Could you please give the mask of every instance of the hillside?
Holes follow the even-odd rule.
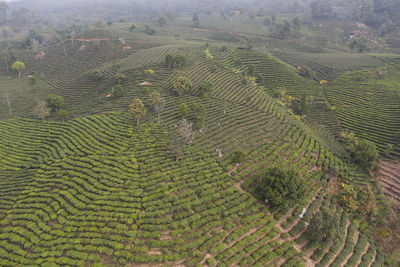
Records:
[[[375,266],[391,265],[390,254],[398,244],[396,237],[389,247],[385,242],[385,217],[394,212],[382,192],[398,200],[398,163],[400,152],[398,136],[400,125],[398,80],[400,75],[396,56],[358,55],[343,52],[311,53],[278,52],[272,47],[259,46],[252,48],[211,38],[209,33],[182,27],[181,21],[171,26],[154,26],[156,35],[145,34],[145,23],[138,23],[135,30],[129,30],[129,23],[117,23],[84,33],[77,38],[45,47],[42,51],[21,51],[16,57],[27,66],[21,77],[0,67],[1,95],[10,94],[11,105],[2,105],[0,111],[0,266]],[[301,198],[287,208],[276,207],[266,202],[259,187],[266,169],[271,166],[298,170],[306,189]],[[381,163],[382,191],[377,180],[353,161],[340,136],[344,129],[352,130],[357,136],[374,142],[383,156],[391,143],[393,148]],[[340,203],[339,198],[344,183],[361,191],[371,185],[378,207],[374,214],[363,217]],[[176,148],[182,116],[179,111],[184,103],[193,110],[199,106],[204,107],[204,126],[195,131],[194,141],[181,144],[182,152]],[[331,241],[312,242],[309,231],[311,220],[326,209],[331,211],[338,224],[338,236]],[[65,122],[53,112],[41,122],[33,108],[50,93],[63,97],[69,115]],[[128,111],[134,97],[142,99],[147,111],[138,124]],[[166,101],[159,120],[151,105],[151,94],[157,91]],[[192,87],[180,97],[175,91],[174,84],[182,76],[191,80]],[[311,109],[304,116],[294,113],[294,103],[304,95]],[[167,55],[184,55],[187,63],[181,67],[171,67],[164,61]],[[297,67],[306,65],[317,73],[314,80],[301,76]],[[205,95],[202,86],[205,81],[211,82],[212,90]],[[274,92],[281,87],[285,89],[286,97],[275,97]],[[238,151],[243,152],[243,159],[236,164],[232,159]],[[121,85],[122,94],[113,98],[112,89]],[[197,114],[183,116],[194,123]],[[36,81],[32,84],[27,75],[35,75]],[[323,87],[318,81],[323,79],[329,80]],[[354,61],[342,63],[347,56]],[[179,28],[179,34],[171,34]],[[388,71],[381,77],[382,70]]]

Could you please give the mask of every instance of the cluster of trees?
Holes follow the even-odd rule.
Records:
[[[180,96],[189,91],[192,87],[192,82],[187,78],[182,76],[178,76],[180,77],[177,77],[173,85],[174,91]]]
[[[165,57],[165,62],[170,69],[173,68],[181,68],[185,65],[187,60],[186,56],[179,54],[174,56],[170,54],[167,54]]]
[[[179,108],[179,114],[181,117],[193,122],[193,128],[197,130],[204,128],[205,122],[205,117],[206,113],[205,109],[203,105],[197,103],[193,103],[189,105],[185,104],[187,103],[182,103]]]
[[[341,133],[345,147],[349,150],[354,161],[364,170],[369,172],[374,169],[378,162],[380,157],[377,149],[375,143],[367,140],[361,139],[355,136],[353,132],[346,130]]]
[[[295,99],[292,103],[292,108],[295,114],[300,115],[307,115],[309,112],[310,108],[310,104],[308,103],[308,99],[306,93],[304,93],[300,99]]]
[[[148,104],[153,111],[157,114],[158,122],[159,124],[160,122],[160,117],[165,107],[165,100],[163,96],[157,91],[154,91],[149,94]],[[139,98],[134,98],[131,105],[130,104],[128,112],[136,121],[137,126],[139,126],[140,119],[145,115],[147,114],[147,110],[144,102]]]
[[[290,36],[299,37],[300,35],[301,28],[302,22],[300,17],[296,16],[290,21],[286,20],[282,23],[275,24],[274,30],[271,35],[273,37],[281,39],[285,39],[289,37]],[[264,20],[264,24],[270,24],[265,22]]]
[[[203,81],[199,86],[201,96],[205,97],[209,97],[208,96],[213,90],[213,86],[212,82],[208,81]]]
[[[44,102],[44,100],[39,100],[37,104],[34,108],[34,112],[37,116],[39,118],[43,120],[44,121],[46,117],[47,117],[52,113],[56,114],[59,118],[63,120],[63,123],[69,114],[65,109],[61,109],[64,107],[64,98],[53,94],[49,94]]]

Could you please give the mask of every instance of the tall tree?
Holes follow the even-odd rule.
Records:
[[[19,74],[19,79],[21,76],[21,72],[25,69],[25,65],[24,63],[19,61],[15,61],[12,66],[12,70],[17,71]]]
[[[192,88],[192,84],[190,80],[189,79],[185,77],[179,76],[175,81],[173,87],[176,92],[181,96],[186,92]]]
[[[152,106],[158,117],[158,123],[160,123],[160,115],[161,113],[164,109],[165,105],[165,101],[164,99],[158,91],[153,91],[149,96],[149,101],[151,106]]]
[[[142,100],[138,98],[134,98],[132,103],[130,106],[129,112],[131,113],[136,120],[137,122],[137,126],[139,126],[139,121],[141,117],[145,115],[147,111],[146,110],[145,106],[142,101]]]
[[[379,158],[379,153],[376,147],[375,143],[372,142],[367,140],[361,140],[355,147],[353,155],[356,162],[364,169],[368,171],[372,170],[376,165]]]
[[[62,108],[64,104],[64,100],[62,96],[58,96],[53,94],[50,94],[46,99],[46,106],[52,110],[50,111],[54,111],[56,112],[61,108]]]
[[[201,92],[201,95],[205,95],[211,93],[213,89],[213,85],[212,82],[208,81],[204,81],[200,84],[199,88]]]
[[[49,116],[50,112],[50,110],[48,107],[47,109],[46,102],[42,100],[40,102],[39,100],[37,106],[35,106],[34,111],[38,117],[44,121],[47,116]]]
[[[193,14],[193,20],[192,18],[193,24],[193,25],[195,28],[199,28],[200,26],[200,22],[198,16],[198,15],[195,11]]]
[[[144,70],[144,72],[146,75],[148,80],[150,80],[150,77],[154,75],[155,74],[154,70],[150,69],[146,69],[148,70]]]
[[[62,119],[63,122],[65,122],[65,118],[66,119],[68,115],[68,111],[61,109],[60,109],[57,114],[58,117]]]
[[[158,25],[162,27],[166,25],[167,24],[167,20],[163,17],[161,15],[157,21],[158,24],[160,24]]]
[[[6,23],[7,21],[8,4],[5,2],[0,2],[0,26]]]
[[[12,97],[11,93],[7,92],[5,93],[4,94],[4,100],[8,106],[9,110],[10,118],[12,115],[11,105],[12,101]]]
[[[312,17],[317,19],[324,18],[331,16],[333,11],[332,5],[330,1],[331,0],[319,0],[311,3],[311,7]]]
[[[184,118],[179,122],[178,129],[178,130],[180,134],[183,138],[185,143],[188,144],[192,143],[194,139],[195,135],[195,131],[193,129],[193,124],[189,122]]]

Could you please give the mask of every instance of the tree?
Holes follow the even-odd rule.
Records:
[[[298,16],[297,16],[293,18],[292,21],[292,25],[294,30],[296,31],[300,31],[301,27],[301,18]]]
[[[182,103],[179,108],[179,115],[182,117],[187,117],[189,114],[191,110],[190,109],[187,104],[183,103]]]
[[[194,103],[192,103],[191,106],[191,110],[192,110],[195,121],[194,122],[194,128],[196,129],[200,129],[204,128],[205,122],[205,116],[206,112],[204,106],[200,104]]]
[[[144,72],[146,75],[148,80],[150,80],[150,77],[154,75],[155,74],[154,70],[150,69],[146,69],[148,70],[144,70]]]
[[[213,89],[213,85],[212,82],[208,81],[204,81],[200,84],[199,88],[201,92],[201,95],[205,95],[211,93]]]
[[[149,35],[153,35],[155,34],[155,30],[148,25],[147,24],[143,27],[145,27],[145,31],[144,32]]]
[[[165,62],[168,66],[168,68],[179,68],[183,67],[186,63],[186,57],[183,55],[179,54],[175,56],[171,55],[172,54],[167,54],[165,58]]]
[[[62,120],[64,123],[66,118],[67,118],[69,113],[68,112],[68,111],[61,109],[60,109],[57,114],[58,117],[62,119]]]
[[[339,216],[334,214],[328,207],[322,206],[319,212],[313,216],[308,227],[307,232],[313,242],[329,242],[335,238],[339,235],[340,225],[340,220]]]
[[[46,102],[42,100],[40,102],[39,100],[37,106],[35,106],[34,111],[38,118],[42,119],[43,122],[48,115],[49,117],[50,111],[50,109],[46,107]]]
[[[328,43],[328,39],[324,36],[317,36],[314,41],[315,42],[315,46],[318,52],[322,52],[324,49],[325,48],[326,48]]]
[[[11,93],[6,92],[5,94],[4,92],[4,100],[8,106],[9,110],[10,118],[12,115],[11,105],[12,101],[12,97]]]
[[[358,143],[359,141],[359,139],[355,136],[354,132],[348,131],[350,130],[345,129],[342,133],[341,131],[341,137],[342,137],[344,142],[344,146],[351,151],[354,151],[354,149]]]
[[[370,185],[366,185],[368,186],[362,188],[358,193],[357,199],[359,204],[359,212],[363,215],[372,215],[375,213],[376,207],[376,198],[374,193]]]
[[[316,78],[316,73],[310,68],[306,66],[300,66],[302,67],[298,67],[299,71],[299,74],[302,76],[312,80]]]
[[[291,25],[289,21],[285,20],[283,24],[282,23],[276,24],[275,29],[273,35],[277,38],[281,39],[285,39],[290,35],[291,29]]]
[[[19,74],[19,79],[21,76],[21,72],[25,69],[25,65],[24,63],[19,61],[15,61],[12,66],[12,70],[17,71]]]
[[[192,88],[192,84],[190,80],[189,79],[185,77],[179,76],[175,81],[173,86],[175,91],[181,96],[186,92]]]
[[[194,139],[195,135],[195,132],[192,127],[193,125],[193,124],[189,122],[184,118],[179,122],[178,129],[178,130],[180,134],[183,138],[185,143],[188,144],[192,143]]]
[[[310,106],[307,99],[306,93],[304,93],[301,98],[301,99],[294,102],[293,104],[293,108],[295,112],[299,115],[307,115],[309,112]]]
[[[126,77],[125,75],[121,73],[118,73],[114,75],[114,78],[116,82],[120,85],[126,78]]]
[[[131,31],[135,29],[136,29],[136,25],[135,24],[131,24],[130,23],[129,28]]]
[[[160,123],[160,115],[161,113],[164,109],[165,105],[165,101],[164,99],[158,91],[153,91],[149,96],[149,102],[158,117],[158,123]]]
[[[274,166],[267,169],[265,174],[262,178],[262,180],[260,184],[260,188],[266,201],[267,201],[276,207],[286,208],[294,203],[303,196],[306,191],[306,187],[304,182],[301,176],[296,170],[292,169],[288,169],[282,166]]]
[[[9,65],[10,63],[15,61],[15,56],[13,52],[13,48],[10,46],[8,46],[6,50],[4,52],[4,57],[6,69],[6,72],[9,73]]]
[[[264,21],[263,19],[263,24],[267,26],[271,25],[272,23],[272,21],[270,17],[265,17]]]
[[[0,2],[0,26],[6,23],[7,22],[7,18],[8,4],[5,2]]]
[[[361,38],[354,38],[350,43],[349,45],[350,49],[355,50],[359,53],[361,53],[367,50],[368,48],[367,41],[365,39]]]
[[[57,111],[64,105],[64,101],[63,97],[52,94],[50,94],[46,99],[46,106],[52,111]]]
[[[31,83],[31,85],[34,85],[36,81],[36,77],[33,75],[32,75],[28,76],[28,77]]]
[[[129,111],[136,120],[137,122],[137,126],[139,126],[139,122],[140,118],[146,114],[146,109],[141,99],[137,98],[134,98],[129,110]]]
[[[112,89],[111,94],[114,99],[115,99],[123,95],[123,90],[121,85],[119,84],[115,85]]]
[[[343,184],[342,182],[340,192],[338,196],[338,203],[342,206],[346,208],[352,213],[354,213],[358,210],[357,193],[353,186],[348,184]]]
[[[214,58],[212,54],[211,53],[207,47],[204,52],[205,52],[206,58],[208,60],[212,60]]]
[[[171,142],[172,150],[176,152],[175,153],[176,162],[178,162],[183,155],[184,155],[183,144],[180,137],[177,135],[172,135],[171,138]]]
[[[251,39],[247,37],[246,38],[240,39],[240,46],[245,49],[250,50],[253,48],[253,43],[252,39]]]
[[[158,24],[160,24],[158,25],[162,27],[166,25],[167,24],[167,20],[163,17],[161,15],[157,21]]]
[[[196,12],[195,13],[194,11],[193,16],[192,22],[193,20],[193,25],[195,28],[199,28],[200,26],[200,22],[198,16]]]
[[[94,69],[91,73],[92,78],[97,81],[101,81],[99,80],[103,79],[103,74],[100,69],[96,69],[98,68]]]
[[[356,163],[358,163],[361,167],[367,171],[371,171],[376,165],[379,157],[379,154],[377,149],[375,143],[372,142],[367,140],[361,140],[355,147],[353,155],[354,158]]]
[[[175,59],[173,55],[169,54],[168,53],[165,57],[165,63],[167,64],[168,68],[173,68],[175,65]]]
[[[232,158],[232,163],[236,164],[240,164],[245,158],[245,153],[242,151],[235,151]]]
[[[328,0],[317,0],[319,1],[312,2],[310,6],[311,6],[312,17],[316,19],[326,18],[331,16],[333,11],[332,5],[330,1]]]
[[[176,68],[182,68],[186,63],[186,56],[179,54],[175,56],[174,61],[175,61],[174,64]]]

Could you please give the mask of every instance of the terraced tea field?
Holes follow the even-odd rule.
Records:
[[[136,32],[123,24],[110,26],[110,30],[92,31],[76,40],[47,47],[39,57],[31,53],[20,53],[28,72],[38,77],[37,85],[27,85],[27,78],[10,78],[8,84],[19,85],[20,90],[14,103],[16,110],[14,117],[0,122],[0,266],[288,266],[384,266],[387,256],[370,237],[368,231],[359,232],[364,221],[338,205],[334,189],[343,176],[359,187],[371,182],[342,156],[346,153],[337,138],[343,127],[353,129],[359,136],[375,141],[383,152],[387,144],[396,144],[399,123],[396,102],[395,75],[381,80],[376,77],[356,84],[359,72],[345,73],[323,88],[315,81],[300,76],[296,68],[267,53],[262,49],[243,49],[219,43],[210,46],[211,59],[205,56],[203,39],[195,42],[195,36],[182,41],[180,36],[170,37],[168,29],[157,28],[161,36],[150,36],[142,32],[143,25],[139,24]],[[296,203],[285,209],[267,204],[260,193],[259,184],[267,168],[274,165],[299,170],[307,191]],[[183,145],[183,156],[177,161],[173,143],[180,119],[179,108],[182,103],[203,105],[205,112],[205,127],[196,133],[193,143]],[[320,210],[331,209],[340,223],[340,236],[329,242],[312,242],[307,231],[312,219]],[[44,98],[50,92],[64,97],[70,116],[63,124],[53,116],[42,122],[35,118],[31,105],[22,103]],[[304,122],[269,95],[278,87],[284,87],[288,95],[299,98],[304,94],[312,97],[310,114]],[[397,194],[391,178],[396,177],[390,164],[384,162],[381,173],[383,190],[397,199]],[[138,127],[127,111],[134,97],[142,98],[147,110]],[[166,101],[159,122],[149,103],[149,93],[157,90]],[[193,86],[185,95],[179,97],[172,86],[178,76],[188,77]],[[164,61],[167,54],[187,56],[187,63],[181,68],[168,68]],[[115,83],[116,73],[126,75],[121,83],[122,95],[115,98],[107,97]],[[206,97],[202,94],[200,84],[205,81],[211,82],[213,89]],[[245,153],[239,165],[231,161],[236,151]],[[329,77],[332,71],[315,64],[322,77]],[[256,74],[262,81],[257,84],[242,78]],[[91,74],[97,68],[103,77],[97,81]],[[4,106],[1,114],[8,119],[7,110]],[[396,145],[392,157],[398,156],[399,149]],[[375,64],[375,59],[363,59],[367,63]],[[152,68],[154,76],[143,73]],[[41,87],[34,95],[34,86]]]
[[[392,145],[394,148],[392,152],[394,156],[398,157],[400,152],[400,137],[399,133],[400,129],[400,111],[399,107],[400,99],[400,91],[398,87],[398,71],[397,67],[388,66],[388,77],[381,76],[377,71],[384,71],[384,68],[378,69],[370,69],[343,74],[326,86],[326,91],[327,97],[331,105],[335,107],[335,112],[341,122],[341,126],[351,130],[361,137],[375,142],[381,151],[386,150],[388,145]]]
[[[159,124],[149,124],[132,128],[132,120],[121,114],[91,116],[64,123],[38,122],[34,120],[14,120],[3,122],[0,126],[3,135],[0,154],[8,156],[2,158],[1,183],[2,192],[8,192],[1,196],[2,215],[0,233],[0,261],[2,266],[29,265],[62,265],[81,266],[98,263],[118,265],[145,263],[149,264],[190,265],[201,263],[229,266],[237,264],[245,266],[260,266],[274,264],[286,266],[301,266],[304,261],[318,262],[329,251],[329,260],[339,263],[352,262],[374,262],[377,266],[383,259],[373,246],[351,226],[343,238],[355,236],[345,248],[339,244],[335,252],[326,249],[318,250],[318,257],[314,248],[306,249],[308,240],[301,237],[306,223],[322,205],[330,205],[325,192],[318,183],[319,171],[312,168],[314,160],[308,162],[299,157],[295,149],[312,151],[316,144],[311,140],[290,129],[287,134],[293,137],[293,146],[271,148],[257,153],[265,158],[261,165],[268,161],[293,163],[304,171],[310,190],[302,202],[285,212],[273,213],[264,205],[242,188],[251,189],[255,180],[249,174],[260,168],[256,165],[243,163],[231,178],[214,157],[201,152],[195,147],[186,147],[184,157],[178,164],[169,150],[169,132]],[[297,219],[303,205],[308,208],[304,221]],[[345,213],[342,214],[343,230],[350,226]],[[284,149],[288,152],[267,152]],[[10,134],[18,129],[19,135]],[[9,177],[18,178],[10,182]]]

